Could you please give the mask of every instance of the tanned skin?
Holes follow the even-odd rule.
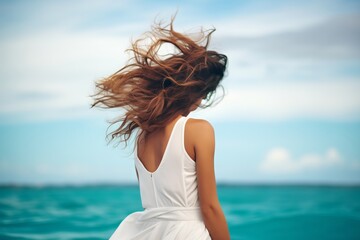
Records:
[[[216,188],[216,184],[214,167],[215,137],[214,130],[211,124],[207,120],[189,118],[185,127],[185,147],[190,157],[196,161],[198,191],[201,210],[206,228],[207,228],[213,240],[230,240],[230,235],[226,220],[219,201]]]

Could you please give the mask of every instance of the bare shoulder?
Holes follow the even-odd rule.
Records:
[[[203,145],[208,141],[214,141],[214,131],[212,126],[211,123],[204,119],[188,118],[185,128],[185,149],[190,157],[195,161],[196,161],[198,157],[197,156],[198,150],[202,148],[207,146]]]
[[[208,120],[195,118],[189,118],[188,120],[187,129],[189,130],[189,134],[193,140],[194,139],[202,140],[205,138],[213,137],[215,134],[214,128],[210,122]]]
[[[199,133],[214,133],[214,129],[211,123],[208,121],[204,119],[189,118],[188,121],[188,126],[192,133],[198,134]]]

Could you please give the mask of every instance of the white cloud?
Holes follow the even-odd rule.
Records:
[[[85,117],[93,114],[93,110],[89,110],[91,99],[87,96],[93,93],[94,81],[117,70],[117,67],[126,62],[126,56],[122,53],[130,44],[129,39],[121,36],[106,37],[96,32],[80,33],[57,32],[51,33],[47,32],[10,40],[2,39],[0,43],[1,54],[0,58],[2,65],[0,69],[1,78],[0,99],[0,114],[17,118],[28,121],[35,120],[42,120]]]
[[[199,113],[215,119],[224,120],[241,119],[264,120],[278,120],[304,117],[349,120],[358,119],[360,115],[360,85],[357,79],[333,78],[331,82],[323,81],[324,77],[316,73],[309,73],[304,82],[295,82],[285,78],[289,75],[295,76],[301,74],[299,68],[312,62],[301,63],[294,55],[288,55],[284,49],[274,51],[274,40],[278,45],[285,46],[282,42],[292,46],[290,53],[297,53],[295,41],[289,30],[296,31],[297,36],[302,36],[309,40],[309,33],[316,31],[316,25],[330,16],[305,12],[310,16],[303,18],[304,11],[282,9],[277,12],[247,15],[239,18],[232,16],[214,23],[218,30],[213,39],[223,39],[224,49],[232,44],[239,46],[230,51],[229,80],[232,85],[223,101],[216,108]],[[72,21],[65,21],[64,28],[33,32],[25,31],[0,39],[1,62],[0,71],[0,115],[26,120],[41,120],[72,117],[77,118],[92,115],[92,110],[88,109],[90,102],[88,94],[92,93],[95,79],[111,74],[125,63],[128,56],[123,53],[129,45],[130,37],[135,36],[142,29],[146,30],[150,23],[144,23],[144,18],[138,21],[120,25],[114,24],[104,28],[90,28],[86,31],[75,30],[71,26]],[[74,26],[84,21],[68,7],[63,7],[68,10],[65,20],[74,17]],[[347,36],[331,39],[341,46],[342,40],[351,41],[351,28],[354,24],[344,30]],[[56,16],[39,15],[36,22],[48,18],[61,25],[64,17]],[[325,29],[332,37],[348,19],[343,18],[339,25]],[[107,10],[107,5],[99,4],[88,6],[93,14],[98,9],[104,14]],[[282,54],[283,59],[269,59],[258,53],[263,52],[271,55]],[[237,79],[260,80],[260,84],[245,84]],[[309,58],[315,55],[311,47],[305,46]],[[324,44],[319,37],[316,45],[323,45],[331,50],[331,46]],[[358,48],[351,52],[348,47],[344,53],[358,53]],[[283,75],[282,82],[278,82],[280,70]],[[251,41],[247,41],[243,36],[252,37]],[[84,17],[91,19],[91,14]]]
[[[222,36],[218,36],[217,44],[222,43],[226,53],[229,57],[229,77],[224,80],[224,85],[228,88],[228,92],[223,101],[213,109],[203,110],[193,115],[197,117],[206,117],[215,120],[232,120],[243,119],[255,121],[285,120],[293,118],[309,118],[339,120],[360,120],[360,82],[356,72],[350,73],[351,66],[358,65],[358,60],[342,61],[341,58],[355,58],[360,56],[360,49],[356,41],[360,35],[358,26],[360,15],[340,15],[335,17],[328,18],[320,17],[311,22],[291,25],[292,21],[299,21],[299,17],[290,18],[289,25],[282,17],[285,26],[278,28],[277,23],[271,29],[275,29],[275,32],[265,32],[248,37],[242,31],[246,30],[246,25],[238,31],[232,31],[232,34],[226,33]],[[260,24],[267,24],[260,16],[259,21],[255,21],[258,30],[262,29]],[[231,25],[223,24],[225,29]],[[342,70],[345,65],[348,70]],[[349,76],[344,76],[345,72]]]
[[[344,120],[360,119],[360,82],[352,80],[344,81],[340,82],[335,81],[329,82],[313,82],[271,83],[245,84],[228,89],[224,99],[217,105],[211,108],[202,109],[192,114],[197,117],[205,117],[214,120],[223,120],[225,119],[230,121],[239,119],[244,120],[254,120],[263,121],[284,120],[294,118],[314,118]]]
[[[222,35],[227,36],[257,37],[289,31],[300,30],[322,22],[332,17],[333,14],[319,12],[319,9],[314,7],[310,8],[297,9],[286,6],[279,7],[268,12],[255,13],[255,12],[240,14],[236,16],[228,16],[227,18],[215,20],[214,26],[217,26],[217,32]]]
[[[286,174],[305,171],[315,169],[320,169],[328,167],[335,166],[343,162],[339,153],[335,148],[329,148],[325,154],[321,155],[312,153],[303,155],[298,159],[293,159],[291,155],[287,149],[283,148],[275,148],[270,150],[266,156],[264,161],[259,165],[259,169],[263,172],[272,173],[279,173]]]
[[[335,60],[351,58],[359,58],[360,54],[360,49],[358,43],[360,40],[360,14],[348,14],[334,17],[313,25],[301,28],[296,27],[277,33],[270,33],[263,36],[247,37],[241,35],[239,31],[234,31],[235,36],[229,36],[225,35],[218,37],[218,42],[222,42],[225,48],[233,50],[238,49],[242,51],[250,52],[254,55],[269,59],[273,59],[280,58],[289,60],[294,59],[316,59],[320,60],[327,59],[335,59]]]

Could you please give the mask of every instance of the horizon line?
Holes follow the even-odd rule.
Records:
[[[267,182],[252,182],[230,181],[220,181],[215,184],[220,187],[224,187],[229,186],[229,187],[244,186],[244,187],[249,186],[257,187],[266,186],[294,186],[303,187],[301,186],[308,187],[360,187],[360,182],[299,182],[277,182],[273,181]],[[57,182],[51,183],[0,183],[0,188],[17,187],[78,187],[113,187],[117,186],[122,187],[138,187],[138,182],[132,182],[86,182],[78,183],[74,182],[64,183],[55,183]]]

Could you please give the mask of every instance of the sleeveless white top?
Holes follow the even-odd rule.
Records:
[[[209,233],[204,224],[199,205],[197,186],[196,170],[195,163],[186,152],[184,144],[184,133],[185,127],[188,117],[181,116],[174,125],[163,156],[157,169],[153,172],[149,172],[144,166],[137,156],[137,146],[135,146],[135,166],[138,173],[141,198],[142,204],[144,211],[135,212],[127,216],[120,224],[110,238],[110,240],[159,240],[163,239],[170,240],[207,240],[211,239]]]

